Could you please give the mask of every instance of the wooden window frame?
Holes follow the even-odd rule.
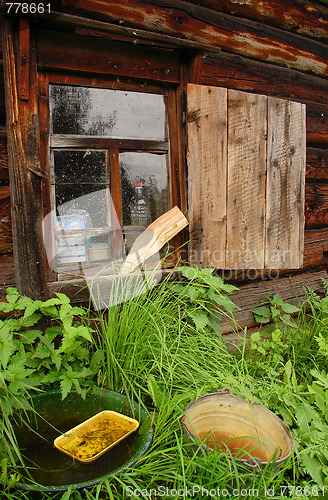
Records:
[[[182,114],[179,92],[179,86],[162,83],[149,83],[120,79],[104,78],[100,80],[85,76],[79,75],[48,72],[39,72],[39,101],[41,145],[41,164],[48,177],[43,192],[44,214],[50,213],[53,208],[51,153],[53,151],[75,149],[105,150],[110,167],[110,192],[117,216],[116,221],[122,219],[121,179],[119,159],[120,152],[136,152],[153,153],[167,155],[168,160],[169,208],[177,205],[182,209],[186,210],[184,176],[182,167],[183,149],[181,144],[182,132],[178,131],[180,118]],[[57,84],[80,86],[92,88],[110,89],[160,94],[165,96],[167,136],[167,141],[127,139],[115,139],[77,135],[50,134],[50,116],[49,93],[50,85],[59,85]],[[48,281],[64,280],[67,275],[52,271],[48,265]],[[94,228],[94,229],[82,230],[84,235],[92,236],[100,234],[102,228]],[[174,249],[180,247],[185,236],[179,234],[172,241]],[[116,250],[121,243],[117,240],[117,228],[113,226],[114,234],[113,246]],[[174,261],[167,264],[170,268],[181,255],[177,250],[174,254]],[[54,228],[48,227],[48,231],[54,232]],[[74,231],[74,237],[79,235]]]

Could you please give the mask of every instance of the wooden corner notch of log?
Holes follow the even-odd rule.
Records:
[[[138,266],[142,266],[147,259],[156,253],[170,240],[189,224],[188,220],[177,206],[176,206],[159,217],[146,228],[136,239],[127,257],[120,270],[121,274],[127,274],[135,270]]]

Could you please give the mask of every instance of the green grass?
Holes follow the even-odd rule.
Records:
[[[187,493],[184,498],[302,498],[321,497],[322,487],[328,492],[328,379],[326,372],[328,352],[328,299],[318,297],[310,291],[306,306],[302,305],[294,327],[276,324],[274,330],[268,332],[259,340],[255,334],[251,345],[242,333],[240,347],[233,353],[229,352],[219,335],[207,325],[195,324],[188,318],[193,293],[179,294],[170,282],[166,281],[150,291],[100,313],[92,325],[95,329],[99,352],[104,351],[104,359],[97,379],[103,386],[126,394],[131,398],[138,400],[148,409],[155,424],[155,435],[151,449],[133,468],[94,487],[83,491],[70,490],[50,497],[65,500],[115,500],[133,498],[170,498],[166,493],[171,492],[173,498],[179,498],[179,491]],[[188,404],[202,394],[216,391],[223,387],[229,387],[232,393],[264,405],[280,416],[291,429],[296,443],[296,452],[287,460],[282,469],[274,474],[271,469],[250,471],[222,452],[204,453],[199,446],[187,441],[181,421]],[[30,498],[26,493],[8,488],[1,492],[1,498],[12,500]],[[205,301],[201,306],[202,312],[208,313],[212,303]],[[10,471],[3,470],[3,482],[10,481]],[[190,290],[198,284],[191,281],[185,285]],[[39,498],[46,499],[50,495],[42,494]]]

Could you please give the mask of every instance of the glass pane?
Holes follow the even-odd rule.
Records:
[[[52,124],[52,134],[73,134],[120,138],[151,140],[165,140],[166,122],[164,95],[105,89],[101,89],[59,85],[51,85],[50,92],[50,105]]]
[[[148,153],[140,153],[130,152],[120,154],[122,193],[122,204],[123,226],[132,226],[147,227],[147,225],[168,210],[168,176],[167,159],[166,155],[159,155]],[[128,231],[132,228],[124,228]]]
[[[89,228],[104,227],[108,226],[107,207],[108,206],[107,199],[108,198],[107,194],[106,185],[78,184],[68,184],[67,185],[57,184],[55,189],[56,197],[56,207],[59,215],[83,215],[85,218],[85,228]]]
[[[106,184],[106,164],[105,151],[85,150],[63,150],[63,151],[54,151],[54,171],[55,183],[98,183]]]

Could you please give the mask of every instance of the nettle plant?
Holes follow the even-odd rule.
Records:
[[[221,277],[213,275],[215,269],[210,268],[200,269],[196,267],[182,266],[177,268],[181,275],[186,281],[172,284],[170,290],[176,294],[187,306],[185,313],[188,321],[199,331],[204,331],[209,328],[220,335],[221,331],[220,322],[223,316],[229,317],[231,319],[234,312],[239,307],[233,303],[228,294],[239,289],[233,285],[224,283]]]
[[[26,391],[42,390],[48,386],[57,386],[61,389],[62,399],[73,389],[84,398],[89,390],[96,386],[94,381],[104,354],[100,351],[89,353],[94,342],[92,329],[82,322],[86,312],[83,308],[71,306],[69,298],[65,294],[57,293],[55,297],[46,301],[34,300],[20,295],[16,288],[10,287],[7,290],[7,302],[0,303],[0,311],[8,314],[7,318],[0,321],[0,400],[2,405],[21,408],[22,402],[21,397],[26,395]]]

